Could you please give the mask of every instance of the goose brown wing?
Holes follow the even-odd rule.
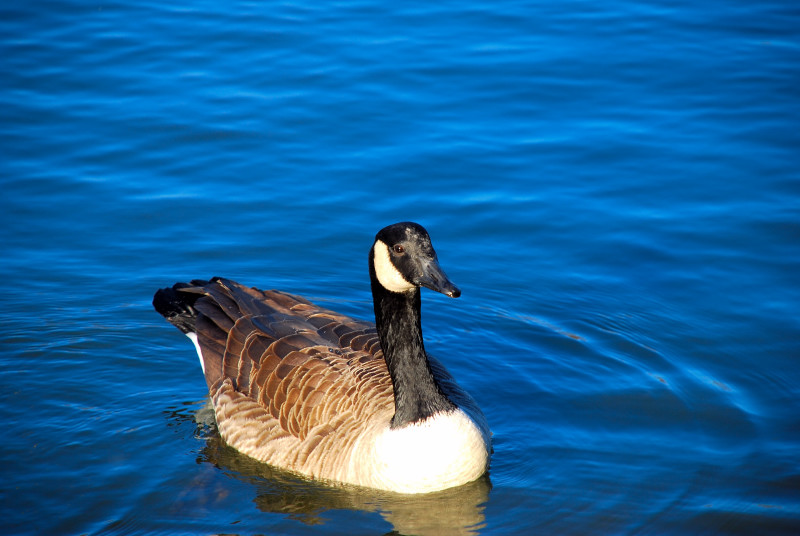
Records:
[[[207,383],[212,393],[229,379],[236,391],[256,402],[278,421],[285,431],[301,439],[318,426],[334,423],[345,415],[356,417],[374,415],[378,409],[393,408],[391,382],[374,326],[319,307],[303,298],[286,293],[248,288],[229,280],[218,278],[180,291],[202,294],[193,306],[199,314],[195,326],[202,355]],[[369,396],[358,396],[366,389],[372,391]]]

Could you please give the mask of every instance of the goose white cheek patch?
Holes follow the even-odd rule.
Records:
[[[415,285],[407,281],[394,266],[391,261],[388,246],[383,242],[379,240],[374,245],[374,257],[373,261],[377,279],[382,286],[388,290],[394,292],[405,292],[415,288]]]

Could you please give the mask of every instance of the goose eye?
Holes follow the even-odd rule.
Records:
[[[393,248],[394,252],[398,254],[401,254],[405,252],[405,248],[402,245],[398,244],[396,245],[394,245]]]

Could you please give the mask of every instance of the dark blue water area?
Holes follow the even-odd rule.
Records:
[[[5,431],[0,457],[0,528],[6,534],[800,534],[800,12],[794,2],[437,2],[433,3],[81,2],[62,0],[7,4],[0,8],[0,186],[1,302],[0,403]],[[220,274],[254,286],[292,291],[356,318],[372,318],[366,255],[378,228],[405,219],[427,226],[445,271],[464,293],[457,301],[430,292],[423,295],[425,343],[481,405],[492,427],[494,451],[489,477],[467,486],[431,495],[406,497],[316,484],[251,461],[221,442],[206,404],[206,385],[191,344],[150,308],[153,290],[177,281]]]

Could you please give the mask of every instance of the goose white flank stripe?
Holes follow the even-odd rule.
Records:
[[[420,317],[420,286],[457,298],[461,293],[441,269],[427,231],[417,223],[403,222],[379,230],[369,254],[369,270],[376,324],[360,321],[320,307],[303,298],[278,291],[263,291],[221,278],[180,283],[157,291],[152,302],[156,310],[191,339],[197,350],[222,438],[235,449],[260,461],[332,484],[345,483],[404,493],[426,493],[460,485],[481,477],[487,471],[492,448],[489,427],[480,409],[439,362],[425,352]]]
[[[201,367],[205,374],[205,366],[202,355],[202,351],[200,345],[198,341],[197,334],[193,332],[188,332],[190,333],[186,333],[187,337],[192,341],[196,349],[199,359]]]

